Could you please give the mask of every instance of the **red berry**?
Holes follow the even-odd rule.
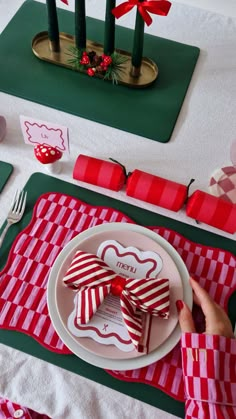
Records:
[[[103,63],[104,61],[105,65],[109,66],[112,62],[112,58],[110,56],[105,56],[103,59]]]
[[[88,68],[87,70],[87,74],[92,77],[93,76],[95,75],[95,70],[92,68]]]
[[[80,64],[84,65],[88,65],[90,62],[89,57],[87,56],[83,56],[81,60],[80,59]]]

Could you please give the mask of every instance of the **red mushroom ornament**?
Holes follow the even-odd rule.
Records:
[[[56,148],[46,144],[40,144],[36,146],[35,145],[34,152],[37,159],[40,163],[45,164],[49,172],[54,173],[60,173],[61,167],[59,160],[60,160],[62,156],[62,152]]]

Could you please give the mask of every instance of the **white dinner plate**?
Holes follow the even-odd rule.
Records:
[[[149,365],[165,356],[176,344],[179,340],[181,334],[177,319],[177,314],[174,301],[181,298],[192,308],[192,292],[189,283],[189,274],[185,265],[176,250],[164,239],[156,233],[146,228],[134,224],[118,223],[107,223],[99,226],[92,227],[81,233],[68,243],[58,256],[52,267],[48,283],[47,296],[49,314],[54,327],[64,344],[75,354],[82,359],[95,366],[108,369],[125,370],[138,368]],[[147,354],[140,354],[135,351],[129,353],[121,351],[113,345],[103,345],[96,342],[90,338],[74,337],[67,327],[67,318],[70,313],[74,298],[74,294],[72,290],[64,286],[62,279],[71,262],[76,250],[79,249],[92,253],[96,253],[96,250],[101,241],[108,238],[120,241],[121,236],[127,237],[122,244],[127,245],[135,246],[141,250],[154,250],[162,251],[162,255],[171,266],[170,273],[171,304],[170,319],[167,327],[161,327],[163,319],[155,319],[154,325],[151,330],[151,351]],[[160,327],[158,339],[155,342],[155,335],[157,335],[156,327]],[[163,274],[168,277],[168,268]],[[126,241],[129,236],[130,243]]]

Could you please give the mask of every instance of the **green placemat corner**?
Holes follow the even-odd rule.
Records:
[[[115,86],[110,83],[51,64],[40,60],[33,55],[31,48],[32,39],[37,33],[47,30],[46,5],[32,0],[27,0],[18,11],[0,36],[0,56],[4,57],[4,61],[0,68],[0,90],[13,95],[106,125],[164,143],[169,141],[185,97],[199,54],[199,48],[170,40],[145,34],[143,55],[152,59],[157,63],[159,70],[159,76],[153,85],[145,89],[134,89],[123,86]],[[104,21],[87,17],[87,38],[103,44]],[[133,30],[116,25],[116,48],[132,51]],[[74,13],[63,10],[58,8],[59,31],[74,35]],[[17,67],[17,77],[14,75]]]
[[[0,162],[0,192],[2,191],[9,178],[13,171],[13,165],[9,163],[1,161]]]

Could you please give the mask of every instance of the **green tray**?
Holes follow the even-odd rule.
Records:
[[[0,161],[0,192],[2,191],[11,174],[13,170],[13,166],[9,163],[4,162]]]
[[[48,192],[62,192],[76,197],[90,204],[112,207],[124,213],[139,224],[146,226],[165,226],[182,234],[187,238],[196,242],[221,248],[235,253],[235,242],[231,240],[197,228],[134,206],[57,179],[40,173],[35,173],[30,178],[24,188],[28,192],[27,201],[27,207],[22,221],[12,226],[7,235],[2,246],[0,256],[0,268],[2,269],[6,262],[9,251],[15,237],[23,228],[27,226],[31,218],[32,210],[37,198],[42,194]],[[116,379],[101,369],[95,367],[85,362],[73,355],[59,355],[49,351],[40,345],[32,338],[24,334],[14,331],[0,330],[0,342],[11,347],[15,348],[80,375],[95,381],[159,408],[176,415],[180,417],[184,417],[184,404],[171,398],[161,391],[151,386],[139,383],[130,383]],[[230,298],[229,314],[233,323],[236,319],[236,313],[234,308],[236,303],[236,293]]]
[[[199,48],[145,34],[143,55],[152,59],[157,63],[159,70],[159,77],[153,85],[145,89],[134,89],[123,86],[116,86],[104,81],[42,61],[34,56],[31,49],[32,38],[38,33],[47,30],[46,6],[32,0],[28,0],[21,7],[0,36],[0,56],[4,58],[0,70],[0,90],[7,93],[94,121],[157,141],[165,143],[169,141],[188,88],[199,54]],[[87,17],[87,38],[103,44],[104,22]],[[132,52],[133,31],[116,25],[116,47]],[[74,14],[58,8],[59,30],[73,35],[74,25]]]

